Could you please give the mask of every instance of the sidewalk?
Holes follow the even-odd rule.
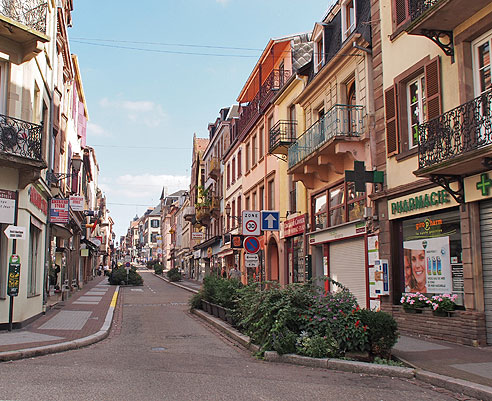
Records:
[[[6,331],[0,331],[0,361],[11,360],[80,348],[101,340],[108,335],[112,320],[119,287],[109,285],[106,277],[102,276],[94,278],[82,289],[74,294],[67,300],[60,302],[55,305],[43,315],[24,328],[10,332]]]

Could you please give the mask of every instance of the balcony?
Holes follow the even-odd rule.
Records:
[[[195,207],[193,206],[187,206],[189,207],[185,207],[183,211],[183,218],[187,221],[193,222],[195,219]]]
[[[419,125],[418,129],[419,137],[419,169],[414,173],[421,177],[429,177],[437,175],[456,176],[470,175],[485,170],[484,166],[492,156],[492,89],[478,97],[453,109],[426,123]]]
[[[211,157],[208,161],[208,165],[207,167],[208,173],[210,177],[216,180],[219,177],[220,173],[220,163],[218,158],[216,157]]]
[[[270,129],[269,136],[269,153],[287,155],[288,151],[288,147],[296,140],[297,125],[297,121],[287,120],[280,120]]]
[[[363,106],[341,105],[335,105],[319,120],[309,128],[292,144],[288,150],[288,168],[292,169],[309,158],[319,153],[325,154],[332,143],[342,140],[358,139],[364,133],[364,110]]]
[[[279,70],[273,70],[261,86],[254,98],[247,105],[242,107],[237,125],[239,137],[240,136],[249,130],[263,113],[270,103],[276,92],[283,87],[291,75],[291,71]]]
[[[43,43],[48,42],[49,38],[46,34],[46,27],[48,8],[48,3],[44,0],[2,0],[0,3],[0,37],[6,38],[17,45],[15,52],[19,57],[15,57],[11,54],[13,62],[17,64],[27,61],[31,59],[43,50]]]
[[[202,224],[206,224],[210,221],[211,213],[210,205],[198,204],[196,206],[196,220],[200,222]]]
[[[408,2],[408,8],[410,20],[405,29],[410,34],[417,35],[421,35],[429,38],[441,48],[445,54],[449,56],[454,60],[454,45],[453,32],[456,27],[471,17],[490,4],[490,0],[404,0]]]

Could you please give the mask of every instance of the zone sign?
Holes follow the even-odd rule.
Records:
[[[260,227],[260,211],[248,211],[244,210],[242,213],[242,227],[243,235],[252,236],[258,236],[261,234]]]

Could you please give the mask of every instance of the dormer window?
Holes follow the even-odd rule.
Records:
[[[314,56],[315,66],[315,72],[317,72],[322,68],[324,59],[323,42],[323,37],[321,34],[315,41],[315,52]]]
[[[342,3],[341,13],[342,11],[342,40],[345,41],[355,29],[356,24],[355,9],[355,0],[344,0]]]

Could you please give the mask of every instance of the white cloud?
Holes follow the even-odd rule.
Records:
[[[167,116],[161,105],[151,101],[113,100],[106,98],[102,98],[99,102],[100,106],[104,108],[113,109],[119,111],[123,111],[125,117],[134,122],[141,121],[149,127],[154,129],[166,121]]]
[[[216,2],[220,4],[225,6],[226,5],[228,4],[230,0],[216,0]]]
[[[103,127],[97,124],[90,122],[88,122],[87,127],[87,132],[89,136],[102,137],[110,137],[111,135],[110,133],[106,131]]]

